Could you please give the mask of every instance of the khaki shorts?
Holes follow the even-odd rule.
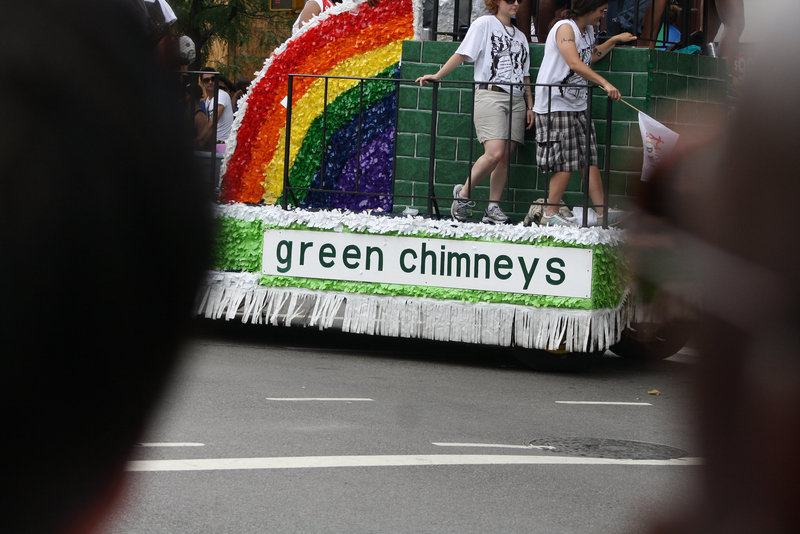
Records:
[[[505,140],[509,138],[509,119],[512,120],[511,139],[523,145],[524,140],[526,117],[526,105],[522,95],[513,98],[513,106],[509,117],[510,96],[506,93],[482,89],[476,89],[474,107],[474,121],[478,142],[483,143],[488,140],[499,139]]]

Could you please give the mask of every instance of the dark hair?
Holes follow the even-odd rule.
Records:
[[[177,347],[186,328],[209,248],[210,198],[193,169],[190,133],[183,117],[179,88],[157,65],[145,24],[127,0],[41,0],[8,3],[0,20],[0,33],[11,42],[27,42],[25,47],[0,47],[0,80],[28,79],[31,85],[0,83],[0,100],[19,104],[8,107],[3,118],[15,127],[0,129],[0,184],[5,202],[0,219],[0,292],[4,300],[0,313],[0,338],[3,342],[0,403],[4,408],[4,438],[0,446],[3,467],[0,482],[0,531],[20,534],[65,531],[75,525],[114,486],[177,360]],[[83,102],[91,112],[74,113],[77,101]]]
[[[563,9],[559,14],[559,19],[567,19],[579,17],[591,12],[605,4],[609,4],[609,0],[574,0],[572,3],[572,7]]]
[[[185,86],[185,90],[187,94],[191,97],[193,101],[202,99],[203,95],[203,90],[198,84],[194,83],[190,83]]]

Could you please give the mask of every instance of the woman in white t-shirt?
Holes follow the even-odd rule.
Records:
[[[596,45],[595,25],[604,17],[608,4],[608,0],[574,0],[572,9],[565,10],[563,17],[554,24],[547,37],[543,59],[536,82],[535,112],[537,148],[537,164],[542,171],[553,173],[550,180],[548,201],[542,223],[546,225],[576,226],[557,212],[572,173],[585,165],[587,129],[591,134],[590,153],[589,194],[595,206],[602,206],[604,199],[603,187],[597,161],[596,137],[593,124],[586,116],[589,81],[596,83],[614,100],[621,100],[620,91],[591,68],[591,64],[607,55],[617,43],[631,41],[637,38],[629,33],[618,34],[602,44]],[[596,207],[597,215],[602,215],[603,207]]]
[[[421,85],[427,81],[439,81],[464,61],[474,61],[474,80],[479,83],[475,89],[474,120],[478,141],[484,146],[484,154],[475,161],[467,181],[454,187],[451,214],[458,221],[466,220],[470,194],[480,182],[490,175],[490,199],[482,219],[486,223],[506,223],[510,220],[501,210],[498,204],[507,181],[509,152],[524,141],[524,130],[532,128],[534,120],[532,95],[529,84],[530,59],[529,45],[524,34],[512,25],[511,20],[517,13],[521,0],[484,0],[487,8],[493,14],[480,17],[473,22],[460,46],[436,74],[427,74],[416,79]],[[509,140],[509,123],[512,135]]]

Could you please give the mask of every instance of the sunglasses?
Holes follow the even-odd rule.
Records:
[[[505,0],[505,2],[509,4],[513,4],[516,3],[521,5],[523,1],[524,0]]]
[[[204,78],[202,79],[202,83],[208,83],[213,82],[214,78],[212,77],[208,77],[210,78]]]

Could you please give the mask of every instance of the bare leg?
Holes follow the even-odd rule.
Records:
[[[652,0],[646,9],[644,15],[642,32],[640,36],[641,40],[637,44],[638,47],[643,47],[653,49],[660,29],[662,17],[666,6],[666,0]]]
[[[564,193],[567,187],[570,178],[571,172],[563,171],[565,172],[557,172],[553,173],[550,179],[549,190],[548,203],[553,205],[547,206],[545,212],[547,215],[551,215],[557,212]]]
[[[504,142],[501,159],[492,172],[490,178],[490,192],[489,203],[499,203],[502,197],[507,181],[509,165],[509,157],[508,145]],[[518,143],[511,141],[511,153],[516,147]]]
[[[704,23],[704,37],[707,42],[713,42],[715,39],[720,27],[721,23],[715,0],[702,0],[708,4],[707,20]]]
[[[745,23],[744,15],[743,0],[716,0],[716,5],[719,18],[724,26],[719,48],[720,56],[728,59],[730,68],[738,46],[739,39],[744,29]]]
[[[555,172],[551,177],[549,190],[548,203],[554,205],[546,207],[546,214],[550,215],[558,211],[558,208],[569,181],[571,172]],[[597,166],[591,165],[589,171],[589,196],[595,206],[595,210],[599,216],[603,214],[604,210],[602,206],[604,202],[604,194],[602,181],[600,172]],[[583,175],[583,170],[581,170],[581,175]]]
[[[602,205],[604,202],[604,194],[602,180],[598,166],[590,165],[589,180],[589,195],[593,203],[596,207],[594,208],[598,215],[602,215],[604,211]]]
[[[473,189],[488,176],[492,173],[492,182],[496,181],[494,170],[505,160],[507,167],[507,141],[503,139],[486,140],[483,145],[484,147],[484,154],[479,157],[475,162],[470,173],[470,180],[464,184],[460,194],[465,198],[470,198]],[[505,185],[506,177],[505,167],[502,171],[502,186],[500,190],[500,195]],[[491,198],[495,198],[493,194]]]

